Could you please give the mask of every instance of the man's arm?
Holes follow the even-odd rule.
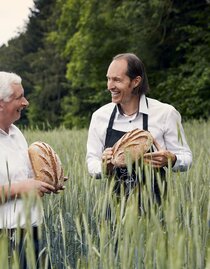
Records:
[[[25,194],[30,194],[32,191],[40,196],[43,196],[45,192],[46,193],[50,193],[55,191],[55,187],[45,182],[35,180],[31,178],[32,179],[27,179],[20,182],[3,185],[0,186],[0,204],[4,203],[9,200],[12,199],[18,198]]]
[[[99,133],[98,132],[98,125],[97,120],[93,115],[91,120],[88,133],[87,146],[86,162],[87,162],[88,171],[91,176],[100,177],[102,170],[102,154],[104,146],[103,141],[104,141],[104,137],[100,137]]]
[[[173,172],[180,171],[185,171],[191,166],[192,162],[192,153],[187,143],[183,127],[181,121],[181,117],[179,113],[175,108],[171,107],[170,111],[167,115],[165,120],[164,133],[163,135],[165,147],[164,149],[158,147],[157,142],[156,143],[157,151],[153,153],[149,153],[144,155],[145,161],[151,163],[155,167],[162,167],[167,166],[170,161],[172,168]]]

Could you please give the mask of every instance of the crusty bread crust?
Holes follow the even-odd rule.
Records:
[[[151,134],[147,131],[141,130],[137,128],[123,135],[123,137],[117,141],[113,147],[113,157],[111,161],[114,166],[119,167],[125,167],[127,164],[129,159],[132,162],[141,158],[143,155],[145,153],[151,149],[153,142],[153,138]]]
[[[54,150],[53,150],[51,146],[46,143],[38,141],[31,144],[28,149],[29,156],[35,176],[36,179],[39,180],[47,182],[52,182],[55,188],[57,189],[64,184],[64,177],[62,165],[59,157]]]

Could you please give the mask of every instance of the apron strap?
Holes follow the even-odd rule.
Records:
[[[148,114],[143,114],[143,130],[148,131]]]
[[[115,106],[112,113],[109,121],[108,128],[112,128],[113,124],[117,109],[117,106]]]
[[[107,146],[110,135],[110,133],[112,129],[113,124],[117,109],[117,106],[115,106],[111,115],[107,129],[107,131],[105,141],[105,149]]]
[[[144,114],[143,112],[143,130],[148,131],[148,114]],[[146,97],[146,103],[148,109],[148,101]]]

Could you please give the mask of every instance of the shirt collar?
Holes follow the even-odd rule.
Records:
[[[147,100],[145,95],[143,94],[142,94],[140,99],[139,112],[139,113],[148,114],[149,114],[148,111],[147,101],[145,100]]]
[[[149,114],[148,111],[147,103],[145,94],[142,94],[140,98],[139,107],[139,113],[145,114]],[[116,117],[120,117],[118,116],[122,115],[119,110],[119,109],[118,105],[117,108]]]
[[[4,131],[4,130],[0,128],[0,134],[4,135],[5,136],[11,136],[15,135],[15,129],[13,123],[9,128],[9,134]]]

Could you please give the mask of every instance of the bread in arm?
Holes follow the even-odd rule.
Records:
[[[46,143],[38,141],[36,141],[29,146],[28,150],[29,156],[35,176],[36,179],[39,180],[44,181],[49,183],[51,181],[56,189],[56,190],[60,188],[60,186],[63,186],[64,182],[64,177],[62,165],[59,157],[55,151],[53,150],[51,146]]]
[[[128,162],[128,159],[132,162],[139,159],[143,156],[144,153],[148,152],[151,148],[153,144],[153,138],[151,134],[147,131],[141,130],[137,128],[123,135],[121,139],[120,139],[114,144],[113,149],[113,157],[111,161],[114,166],[119,167],[125,167]]]

